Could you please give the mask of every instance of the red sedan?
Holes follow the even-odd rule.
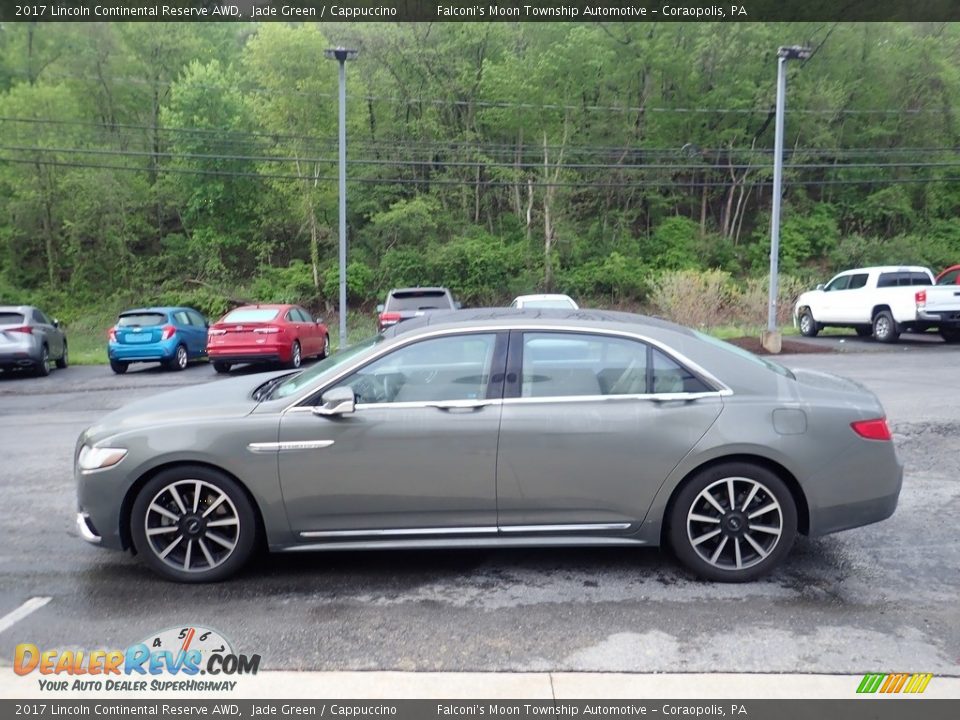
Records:
[[[278,362],[290,368],[299,368],[303,358],[314,356],[324,359],[329,353],[330,346],[327,326],[318,319],[313,319],[307,311],[297,305],[262,305],[238,306],[209,328],[207,352],[215,370],[219,373],[227,373],[234,364]]]

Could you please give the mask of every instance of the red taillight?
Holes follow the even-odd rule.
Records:
[[[385,312],[380,314],[379,318],[379,322],[381,329],[397,323],[401,320],[401,314],[397,312]]]
[[[925,306],[927,298],[926,290],[922,290],[915,293],[915,301],[917,308]]]
[[[34,329],[30,326],[20,326],[18,327],[8,328],[4,331],[9,332],[19,332],[27,334],[32,334]]]
[[[117,337],[116,328],[110,328],[108,332],[108,337],[110,342],[117,342]]]
[[[253,333],[266,334],[277,334],[281,331],[280,328],[272,326],[268,326],[266,327],[259,327],[254,329]]]
[[[860,436],[866,439],[884,441],[890,441],[892,436],[885,418],[879,418],[875,419],[852,422],[851,424],[852,429]]]
[[[176,332],[176,327],[171,325],[167,325],[163,327],[161,338],[162,341],[168,340],[173,337]]]

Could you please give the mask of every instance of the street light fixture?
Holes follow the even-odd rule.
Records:
[[[339,47],[325,50],[325,58],[336,60],[339,64],[339,136],[338,140],[339,150],[339,347],[344,348],[347,343],[347,260],[346,216],[346,89],[345,64],[347,60],[355,60],[358,54],[357,50]]]
[[[781,338],[777,324],[778,267],[782,182],[784,120],[786,85],[786,61],[791,60],[806,60],[810,58],[812,49],[802,46],[779,47],[777,54],[778,68],[776,105],[773,192],[771,223],[770,271],[768,307],[768,320],[767,329],[762,338],[763,347],[770,352],[779,353],[781,348]]]

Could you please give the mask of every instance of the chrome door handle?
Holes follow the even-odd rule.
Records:
[[[459,410],[477,410],[485,406],[487,402],[483,400],[452,400],[448,401],[442,401],[427,403],[427,406],[446,411]]]

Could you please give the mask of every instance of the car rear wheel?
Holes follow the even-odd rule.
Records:
[[[681,490],[672,506],[669,518],[669,537],[672,548],[680,561],[697,575],[711,581],[732,582],[751,581],[767,573],[785,557],[793,543],[797,528],[797,511],[792,495],[782,480],[766,468],[744,462],[732,462],[711,467],[694,476]]]
[[[288,368],[292,369],[296,369],[300,368],[302,361],[300,341],[294,341],[291,350],[291,358],[287,365]]]
[[[191,583],[220,581],[236,573],[248,560],[253,550],[257,533],[256,516],[251,502],[236,482],[217,470],[199,466],[182,466],[163,471],[148,482],[136,496],[131,515],[131,527],[135,546],[151,569],[171,580]]]
[[[48,376],[50,374],[49,359],[49,350],[45,344],[41,349],[41,354],[40,359],[35,369],[36,375],[42,377]]]
[[[164,363],[165,369],[176,371],[181,371],[187,368],[189,361],[188,353],[186,347],[182,344],[177,346],[173,357]]]
[[[330,340],[329,335],[325,334],[324,339],[323,349],[320,355],[320,359],[328,357],[330,353]]]
[[[939,333],[945,342],[953,344],[960,343],[960,328],[952,328],[944,327],[939,329]]]
[[[232,366],[231,363],[226,362],[222,361],[213,361],[212,364],[214,369],[216,373],[224,374],[229,373]]]
[[[889,311],[883,310],[875,315],[873,322],[873,335],[878,342],[890,343],[896,342],[899,337],[900,332],[892,315]]]
[[[66,369],[68,366],[68,346],[65,340],[63,347],[62,357],[56,361],[56,367],[59,369]]]
[[[110,366],[113,372],[117,374],[125,374],[128,368],[128,363],[114,360],[110,360]]]
[[[799,327],[801,334],[807,337],[816,337],[819,332],[819,327],[812,314],[808,308],[801,313],[799,320]]]

